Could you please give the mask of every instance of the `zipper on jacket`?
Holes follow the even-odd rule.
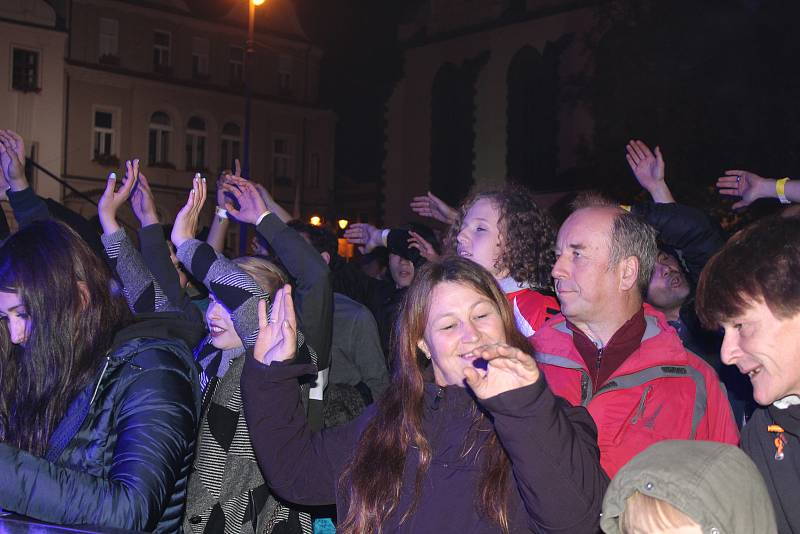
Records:
[[[444,389],[441,387],[439,387],[433,402],[432,409],[434,410],[438,410],[440,402],[443,397]]]
[[[643,416],[645,409],[646,399],[653,387],[652,385],[649,385],[644,391],[634,416],[631,420],[631,424],[633,425],[637,424],[639,418]]]
[[[596,373],[599,379],[599,374],[600,372],[602,359],[604,348],[605,347],[599,347],[598,350],[596,358]]]
[[[581,405],[585,407],[591,399],[593,395],[591,380],[589,373],[584,371],[581,368]]]

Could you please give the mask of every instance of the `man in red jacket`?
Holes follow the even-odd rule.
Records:
[[[715,373],[705,362],[684,348],[679,337],[660,312],[643,303],[657,252],[655,231],[639,218],[612,205],[597,205],[576,210],[562,225],[556,243],[557,260],[552,271],[562,312],[539,330],[532,340],[538,361],[553,392],[574,404],[586,406],[597,424],[602,466],[611,477],[630,459],[653,443],[666,439],[702,439],[737,444],[739,436],[728,401]]]

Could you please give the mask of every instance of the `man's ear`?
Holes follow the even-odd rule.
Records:
[[[331,256],[328,252],[324,251],[320,253],[321,257],[322,257],[326,264],[330,264]]]
[[[90,304],[91,300],[88,285],[82,281],[78,281],[77,284],[80,296],[81,302],[81,310],[86,310]]]
[[[636,288],[639,272],[639,259],[635,256],[630,256],[620,261],[620,290],[627,291]]]
[[[424,339],[420,339],[417,344],[417,347],[425,354],[426,358],[430,360],[431,358],[431,354],[428,346]]]

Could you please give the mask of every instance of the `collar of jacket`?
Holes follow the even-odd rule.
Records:
[[[643,304],[646,326],[639,348],[619,366],[610,378],[635,373],[652,367],[682,365],[688,364],[686,350],[676,332],[667,322],[664,315],[647,304]],[[573,334],[567,325],[563,314],[559,314],[544,325],[533,338],[533,344],[537,359],[540,353],[546,356],[551,355],[570,360],[576,367],[588,373],[587,365],[573,344]],[[565,346],[570,349],[565,351]]]
[[[784,408],[779,408],[776,402],[767,408],[768,412],[775,423],[779,425],[784,431],[797,437],[800,437],[800,404],[792,404],[788,405]]]
[[[573,343],[586,364],[596,388],[601,387],[607,380],[641,344],[646,330],[647,324],[644,317],[643,309],[640,309],[613,334],[605,346],[599,346],[574,324],[567,320],[566,324],[573,334]],[[600,363],[599,370],[596,363]]]

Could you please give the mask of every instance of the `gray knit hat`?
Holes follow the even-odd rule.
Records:
[[[777,534],[777,529],[772,504],[761,475],[749,457],[740,449],[723,443],[699,441],[667,440],[655,444],[636,456],[619,471],[611,483],[604,498],[601,526],[605,534],[620,534],[619,519],[624,510],[627,500],[635,491],[667,502],[699,524],[704,534]]]

